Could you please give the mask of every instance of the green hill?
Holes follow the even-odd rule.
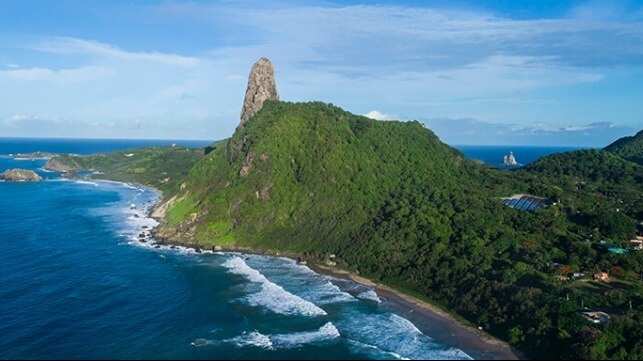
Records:
[[[517,174],[544,180],[554,192],[542,192],[550,198],[558,200],[573,220],[591,228],[600,227],[602,237],[615,238],[615,241],[632,238],[636,232],[636,220],[643,220],[643,207],[640,202],[643,198],[643,167],[625,160],[619,156],[603,150],[591,149],[560,153],[544,157],[518,171]],[[604,219],[612,219],[614,224],[609,226]]]
[[[633,136],[625,137],[619,139],[604,148],[605,150],[619,155],[624,158],[643,166],[643,129],[637,133],[637,134]]]
[[[594,272],[616,265],[626,272],[639,272],[641,259],[602,251],[586,239],[595,220],[618,225],[610,234],[614,239],[632,232],[632,217],[640,213],[640,202],[631,204],[622,218],[604,220],[596,211],[607,209],[620,200],[607,190],[640,185],[640,168],[604,151],[551,156],[522,171],[511,172],[489,168],[465,159],[461,153],[441,142],[433,133],[417,122],[381,122],[358,116],[324,103],[288,103],[268,100],[255,116],[238,128],[226,146],[220,146],[197,163],[191,170],[183,188],[173,199],[163,227],[155,234],[166,241],[208,248],[218,245],[228,249],[271,250],[324,262],[332,258],[337,265],[438,303],[533,355],[544,357],[612,357],[614,350],[601,346],[601,336],[586,338],[588,324],[575,311],[581,304],[625,310],[627,300],[635,299],[634,318],[641,315],[640,282],[612,290],[609,297],[599,297],[590,292],[568,287],[555,279],[554,264],[566,264],[570,269]],[[524,192],[559,199],[563,203],[533,212],[522,212],[502,205],[500,197]],[[636,331],[612,343],[632,355],[643,355]],[[604,183],[587,162],[596,157],[596,163],[616,171]],[[574,176],[583,178],[584,186],[575,185]]]
[[[348,241],[402,194],[426,193],[435,199],[468,198],[486,188],[491,190],[496,186],[490,182],[476,182],[472,185],[467,184],[473,172],[482,179],[504,176],[500,173],[477,165],[465,159],[460,152],[444,144],[430,131],[417,122],[382,122],[351,114],[333,106],[320,103],[297,104],[269,101],[262,112],[233,135],[226,149],[219,149],[195,166],[187,180],[189,195],[183,203],[185,209],[192,208],[199,210],[200,225],[212,223],[227,225],[216,228],[201,226],[194,240],[208,244],[221,243],[221,237],[235,246],[258,246],[302,252],[341,253]],[[427,210],[442,223],[437,203],[427,205]],[[505,210],[485,194],[485,207]]]
[[[77,155],[60,155],[53,158],[46,164],[45,169],[73,173],[77,171],[96,171],[101,173],[92,175],[93,178],[127,182],[134,182],[154,187],[162,191],[166,198],[178,192],[181,183],[187,175],[189,171],[203,156],[203,150],[178,146],[166,146],[164,147],[154,147],[138,148],[108,153],[83,156]]]

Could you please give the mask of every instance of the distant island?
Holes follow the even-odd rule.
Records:
[[[512,151],[511,150],[509,155],[505,155],[503,159],[503,164],[506,166],[514,166],[519,165],[514,156]]]
[[[171,147],[143,149],[88,157],[67,156],[52,158],[48,168],[61,171],[102,171],[97,177],[147,184],[163,190],[164,202],[158,205],[156,215],[164,221],[154,232],[156,238],[167,244],[187,245],[198,249],[231,250],[284,255],[371,280],[415,296],[457,316],[465,324],[506,341],[531,357],[561,359],[643,359],[642,254],[631,242],[643,231],[643,167],[636,163],[636,147],[629,147],[627,158],[608,150],[578,150],[546,156],[520,169],[504,170],[485,166],[467,159],[418,122],[376,121],[321,102],[292,103],[279,100],[271,62],[262,58],[252,69],[239,125],[230,139],[220,141],[203,150],[182,150]],[[504,158],[507,165],[518,165],[512,152]],[[612,249],[630,250],[622,254]]]

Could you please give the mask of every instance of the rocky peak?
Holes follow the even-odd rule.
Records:
[[[240,126],[242,126],[255,114],[259,111],[266,99],[274,99],[278,100],[279,98],[274,75],[274,69],[272,64],[269,59],[262,57],[253,66],[250,73],[245,97],[241,113],[241,119]]]

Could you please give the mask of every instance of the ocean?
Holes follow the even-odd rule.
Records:
[[[0,172],[17,167],[35,170],[46,180],[38,183],[0,183],[0,359],[106,359],[464,359],[482,356],[475,350],[466,349],[450,340],[438,326],[412,324],[399,308],[377,295],[372,288],[317,273],[286,258],[230,253],[196,252],[180,247],[156,247],[151,239],[143,244],[136,239],[157,224],[146,212],[160,197],[155,191],[138,185],[104,181],[63,179],[57,174],[41,170],[46,160],[17,160],[15,153],[35,152],[69,152],[83,154],[142,146],[177,143],[188,146],[203,146],[209,142],[15,139],[0,139]]]
[[[527,165],[541,157],[554,153],[571,151],[585,148],[566,146],[567,147],[559,146],[554,147],[548,146],[490,146],[468,145],[454,145],[453,147],[461,151],[466,157],[480,161],[497,168],[508,169],[512,169]],[[510,154],[512,151],[518,164],[517,166],[507,166],[503,164],[503,157]]]

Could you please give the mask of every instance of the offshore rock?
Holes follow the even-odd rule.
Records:
[[[272,99],[279,100],[279,97],[276,85],[273,66],[269,59],[262,57],[253,65],[250,73],[245,97],[241,113],[241,119],[240,126],[242,126],[255,114],[259,111],[267,99]]]
[[[12,170],[7,170],[3,173],[0,173],[0,178],[6,181],[21,182],[33,182],[42,181],[42,177],[41,177],[36,173],[34,171],[21,169],[10,169]]]

